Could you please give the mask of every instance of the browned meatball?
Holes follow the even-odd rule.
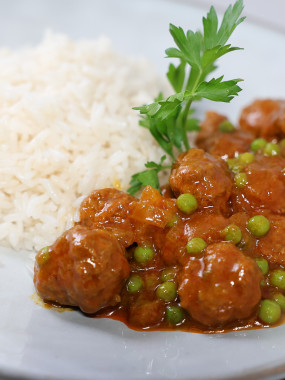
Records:
[[[247,107],[243,109],[240,119],[240,124],[241,128],[252,133],[257,137],[261,137],[267,139],[279,138],[285,136],[285,100],[277,100],[265,99],[263,100],[257,100]]]
[[[153,301],[136,302],[130,306],[129,313],[129,320],[128,320],[130,324],[139,327],[149,327],[157,325],[162,322],[165,312],[165,305],[163,301],[159,300],[151,300]]]
[[[139,245],[160,245],[159,241],[164,238],[164,229],[170,221],[177,217],[178,211],[176,204],[176,199],[174,199],[162,196],[158,190],[151,187],[152,186],[147,186],[142,192],[140,200],[134,204],[130,212],[130,216],[135,232],[135,242]]]
[[[249,151],[251,142],[254,138],[252,134],[248,132],[240,130],[237,130],[231,133],[215,132],[209,136],[205,137],[198,135],[196,142],[198,147],[203,149],[209,153],[213,155],[219,156],[225,158],[234,158],[237,154]]]
[[[205,118],[201,124],[200,125],[201,130],[200,134],[204,134],[208,136],[209,136],[213,133],[219,130],[220,125],[223,121],[227,120],[227,117],[225,116],[212,111],[207,111],[209,112],[206,112]]]
[[[224,213],[228,212],[228,205],[227,203],[231,193],[232,186],[232,182],[230,178],[226,164],[219,158],[212,156],[200,149],[191,149],[180,155],[177,161],[173,166],[169,181],[172,189],[176,196],[183,193],[191,193],[196,197],[200,207],[210,207],[215,209]]]
[[[181,306],[185,308],[196,321],[208,326],[213,326],[222,325],[234,320],[247,318],[252,314],[261,298],[260,282],[262,278],[261,272],[254,261],[250,258],[243,255],[239,249],[230,243],[217,243],[208,247],[202,261],[197,259],[190,259],[182,273],[178,292],[181,300]]]
[[[235,212],[244,211],[251,212],[255,211],[257,212],[266,209],[274,213],[281,214],[285,214],[285,158],[278,156],[271,156],[257,155],[255,161],[248,165],[244,170],[247,176],[247,184],[241,188],[234,188],[233,195],[233,207]]]
[[[80,224],[94,228],[108,230],[115,236],[124,247],[127,247],[134,243],[134,231],[131,223],[129,219],[130,206],[135,200],[135,198],[124,192],[110,188],[98,190],[93,192],[87,197],[83,201],[80,208]]]
[[[201,130],[197,136],[196,143],[198,147],[213,155],[228,158],[232,158],[238,153],[246,152],[250,149],[250,144],[254,137],[251,133],[238,129],[231,133],[220,132],[219,127],[222,122],[227,118],[214,112],[207,112],[205,120],[201,124]]]
[[[280,265],[285,266],[285,248],[284,244],[285,232],[285,217],[276,215],[267,215],[270,222],[270,229],[268,233],[264,236],[256,241],[256,248],[255,252],[256,252],[258,256],[260,255],[267,259],[271,263]]]
[[[35,286],[41,297],[45,300],[52,301],[64,305],[79,306],[82,311],[88,313],[94,313],[104,307],[114,305],[120,301],[119,295],[125,280],[129,274],[129,265],[125,257],[125,251],[115,238],[109,232],[102,230],[90,230],[85,227],[80,226],[76,226],[64,233],[51,247],[47,255],[40,251],[36,258],[34,280]]]
[[[219,214],[210,214],[197,212],[190,217],[187,221],[178,224],[170,229],[165,236],[164,240],[164,244],[161,251],[161,255],[164,261],[167,265],[184,264],[189,260],[189,255],[186,250],[187,242],[193,238],[202,238],[208,244],[222,240],[221,232],[229,223],[226,218]]]

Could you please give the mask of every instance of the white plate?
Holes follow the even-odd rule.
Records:
[[[0,320],[0,377],[64,379],[122,379],[127,380],[146,379],[245,379],[280,378],[285,372],[285,325],[271,329],[214,335],[205,335],[176,332],[135,332],[118,322],[107,320],[86,318],[78,312],[48,310],[36,304],[31,297],[34,291],[32,280],[32,261],[29,256],[22,252],[17,253],[3,248],[0,252],[0,301],[1,305]],[[94,38],[103,33],[111,37],[116,48],[124,53],[145,55],[150,58],[163,74],[169,62],[163,59],[164,49],[173,45],[167,31],[169,22],[192,28],[199,28],[204,10],[173,2],[154,0],[106,0],[102,1],[84,0],[73,1],[39,0],[5,1],[1,0],[0,45],[16,46],[37,42],[41,39],[44,30],[48,27],[55,31],[64,32],[75,38],[81,37]],[[236,30],[232,43],[246,48],[241,52],[234,52],[222,60],[220,72],[228,78],[240,77],[245,79],[241,96],[229,105],[217,104],[215,108],[235,119],[243,106],[257,97],[284,97],[284,85],[285,37],[269,30],[246,23]],[[200,113],[209,106],[207,102],[199,106]]]

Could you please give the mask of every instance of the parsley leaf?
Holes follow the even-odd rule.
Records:
[[[176,67],[171,63],[168,70],[167,77],[174,90],[179,93],[182,89],[184,84],[186,74],[185,70],[186,66],[186,63],[183,59],[180,64]]]
[[[215,80],[214,78],[208,82],[202,82],[197,89],[195,93],[195,96],[206,98],[210,100],[224,102],[230,102],[233,98],[235,96],[241,91],[241,88],[236,84],[241,81],[241,79],[237,79],[229,81],[222,81],[223,75]]]
[[[171,168],[171,165],[167,165],[163,166],[162,163],[166,160],[166,155],[162,156],[160,162],[156,163],[152,161],[146,163],[145,166],[147,170],[142,171],[133,175],[130,182],[131,187],[127,190],[131,195],[135,195],[143,185],[144,186],[150,185],[154,188],[159,190],[160,192],[160,187],[159,183],[158,174],[162,170]]]
[[[241,13],[243,9],[243,0],[237,0],[233,7],[231,4],[227,9],[224,15],[220,28],[218,30],[218,20],[216,12],[213,5],[208,13],[206,18],[203,18],[204,34],[205,45],[206,49],[210,49],[214,47],[219,45],[224,46],[235,29],[240,23],[244,21],[245,17],[240,17]]]

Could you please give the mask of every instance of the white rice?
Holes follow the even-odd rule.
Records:
[[[132,58],[119,55],[113,51],[109,39],[101,38],[95,41],[82,41],[74,42],[65,36],[48,33],[41,44],[34,48],[28,48],[18,51],[0,50],[0,57],[0,225],[0,244],[17,249],[37,249],[53,242],[58,235],[72,224],[74,213],[83,198],[94,189],[113,186],[126,189],[132,174],[143,169],[146,160],[159,160],[162,153],[147,130],[138,126],[138,115],[131,107],[151,102],[163,85],[152,66],[144,59]]]

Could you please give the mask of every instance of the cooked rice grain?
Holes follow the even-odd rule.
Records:
[[[1,212],[0,219],[0,244],[18,249],[36,249],[51,243],[61,232],[72,224],[74,213],[82,198],[95,188],[114,186],[126,189],[132,174],[142,169],[146,160],[159,160],[161,151],[147,130],[138,126],[138,115],[131,107],[150,102],[163,85],[152,66],[144,59],[136,59],[119,55],[114,52],[108,39],[102,38],[95,41],[86,41],[74,42],[65,36],[48,33],[41,44],[36,47],[13,52],[6,50],[0,51],[0,184],[1,188],[0,197]]]

